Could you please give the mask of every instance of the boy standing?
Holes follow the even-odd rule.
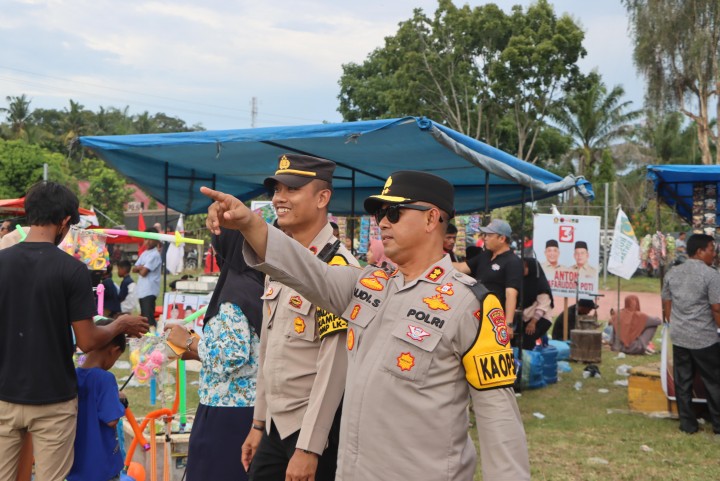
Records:
[[[118,276],[122,279],[119,291],[119,298],[121,305],[121,312],[127,313],[131,313],[136,311],[138,299],[135,291],[136,285],[130,274],[131,264],[128,260],[123,260],[118,263]]]
[[[116,479],[124,466],[116,430],[117,421],[124,415],[125,409],[121,402],[116,380],[113,374],[108,372],[125,350],[126,344],[125,336],[121,334],[111,340],[106,346],[88,353],[82,366],[76,369],[78,381],[78,406],[77,429],[74,446],[75,456],[71,471],[67,477],[67,481],[107,481]],[[98,321],[97,325],[109,325],[110,319]]]
[[[139,274],[137,286],[137,295],[140,305],[141,315],[147,318],[150,326],[156,326],[155,313],[155,303],[160,291],[160,283],[162,259],[158,249],[160,242],[156,240],[148,239],[144,242],[147,248],[138,259],[131,272]],[[146,232],[155,232],[155,229],[147,229]]]

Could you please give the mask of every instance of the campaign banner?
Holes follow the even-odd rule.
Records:
[[[188,328],[193,329],[201,338],[203,334],[202,330],[204,320],[204,316],[200,316],[193,321],[191,325],[185,325],[183,322],[184,319],[194,313],[199,309],[209,304],[212,293],[202,294],[186,294],[179,292],[168,292],[164,294],[163,311],[163,325],[174,324],[181,324]]]
[[[631,224],[626,214],[620,208],[616,221],[612,244],[608,261],[608,272],[626,279],[630,279],[640,265],[640,247]]]
[[[593,294],[597,294],[599,282],[600,216],[588,216],[541,214],[535,214],[534,219],[533,242],[536,257],[543,269],[555,297],[588,297]]]

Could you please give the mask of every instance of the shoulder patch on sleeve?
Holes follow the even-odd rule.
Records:
[[[348,324],[346,320],[320,307],[316,307],[315,319],[318,326],[318,332],[321,340],[326,336],[334,333],[346,331]]]
[[[349,264],[346,258],[341,254],[337,254],[327,263],[330,265],[334,265],[332,266],[339,265],[349,265]]]
[[[475,279],[459,271],[455,271],[452,275],[454,279],[466,285],[471,286],[475,285],[477,282]]]
[[[505,319],[505,315],[498,299],[495,295],[489,294],[481,301],[481,308],[474,313],[479,322],[478,333],[474,343],[471,347],[463,356],[462,360],[468,383],[474,388],[478,390],[512,386],[516,378],[515,359],[509,340],[508,328]]]

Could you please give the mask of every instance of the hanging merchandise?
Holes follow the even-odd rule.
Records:
[[[109,264],[109,254],[106,245],[106,235],[98,232],[81,229],[73,227],[58,246],[60,249],[84,263],[91,270],[105,270]]]
[[[366,254],[368,251],[370,236],[370,225],[371,221],[369,216],[364,216],[360,218],[360,229],[357,250],[358,254]]]

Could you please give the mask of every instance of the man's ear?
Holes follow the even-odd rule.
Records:
[[[322,209],[323,208],[327,207],[330,201],[331,195],[331,191],[328,189],[323,189],[318,192],[318,208]]]

